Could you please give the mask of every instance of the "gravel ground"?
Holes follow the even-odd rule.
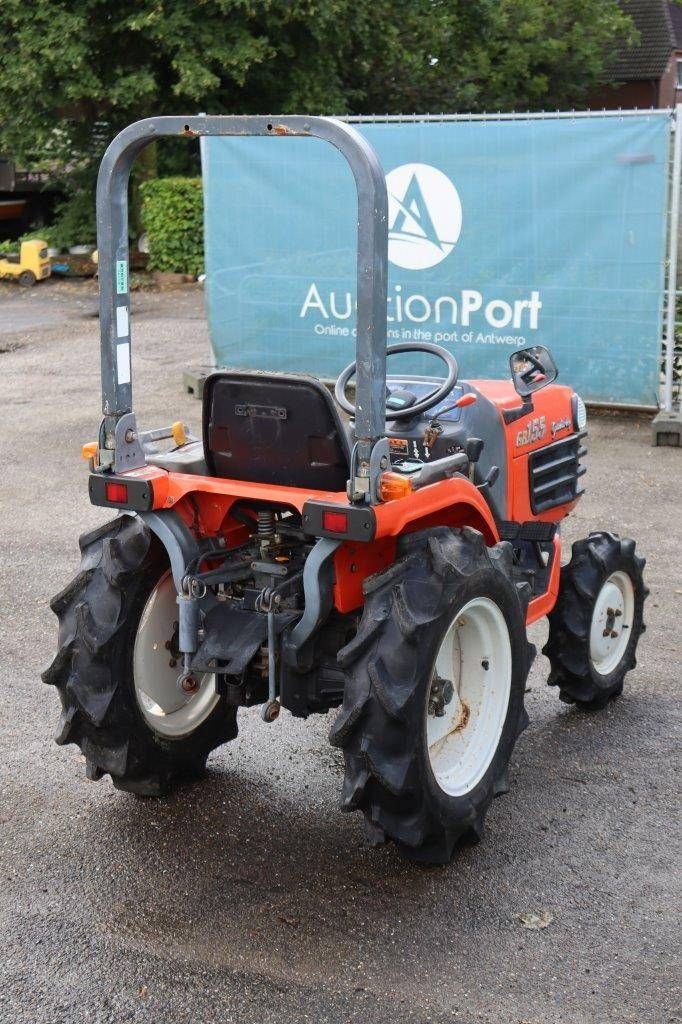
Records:
[[[677,1022],[679,855],[675,728],[679,720],[682,451],[650,448],[646,419],[592,417],[587,493],[564,529],[568,542],[600,526],[633,536],[648,559],[647,633],[623,697],[598,715],[563,706],[545,684],[548,662],[539,655],[531,673],[527,703],[531,722],[514,753],[511,792],[491,809],[484,843],[461,850],[450,867],[425,869],[403,862],[391,847],[366,847],[359,816],[342,816],[336,807],[343,771],[339,754],[327,745],[327,719],[294,720],[286,712],[272,727],[262,724],[255,710],[240,713],[240,738],[211,757],[209,778],[164,801],[145,801],[114,791],[109,780],[88,784],[78,748],[53,745],[58,699],[38,678],[56,648],[56,621],[47,603],[78,568],[76,536],[108,517],[88,504],[81,442],[95,437],[99,416],[98,347],[93,285],[41,285],[28,295],[0,285],[0,441],[2,522],[0,581],[5,622],[0,645],[0,1021],[21,1023],[179,1022],[489,1022],[493,1024],[646,1024]],[[146,427],[181,417],[198,427],[201,406],[179,390],[181,368],[206,361],[207,344],[200,292],[188,287],[175,293],[135,295],[134,374],[137,412]],[[527,911],[553,915],[547,929],[530,932],[518,920]],[[530,638],[541,645],[547,626],[537,624]]]

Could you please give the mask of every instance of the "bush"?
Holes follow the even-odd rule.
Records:
[[[148,269],[153,270],[185,273],[196,276],[202,271],[204,263],[203,210],[202,182],[200,178],[171,177],[150,180],[141,184],[140,189],[142,197],[142,223],[149,240],[149,252]]]
[[[40,240],[45,242],[47,246],[52,246],[55,242],[55,231],[54,227],[43,227],[39,228],[33,229],[21,235],[19,241],[22,242],[32,240]]]
[[[96,245],[96,225],[94,196],[89,192],[81,192],[73,195],[58,206],[54,224],[46,230],[49,235],[48,244],[61,248],[67,249],[74,245]]]

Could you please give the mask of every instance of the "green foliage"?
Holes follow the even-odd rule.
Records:
[[[17,251],[18,247],[18,243],[16,241],[8,240],[0,240],[0,257],[8,254]]]
[[[140,187],[142,198],[142,222],[149,238],[149,269],[168,272],[181,272],[197,276],[203,268],[203,199],[201,178],[170,177],[146,181]]]
[[[48,230],[50,238],[48,243],[59,248],[68,248],[74,245],[96,245],[96,230],[94,197],[91,190],[81,192],[77,191],[68,199],[57,207],[55,223]]]
[[[243,112],[386,112],[533,108],[578,103],[599,77],[615,43],[631,25],[615,0],[201,0],[122,0],[114,5],[107,0],[2,0],[0,39],[0,147],[24,162],[65,165],[78,174],[90,165],[116,130],[142,116],[180,111]]]
[[[372,3],[356,5],[350,40],[339,67],[353,111],[376,113],[564,109],[584,104],[589,92],[600,80],[622,39],[634,39],[633,24],[615,0],[376,0]]]
[[[43,226],[27,232],[20,236],[19,242],[34,240],[42,240],[49,247],[61,248],[62,244],[59,238],[59,234],[53,226]],[[73,245],[78,243],[69,243]]]
[[[243,113],[375,113],[504,110],[579,106],[603,73],[617,44],[634,30],[616,0],[117,0],[0,0],[0,150],[11,154],[21,164],[61,175],[71,201],[58,217],[59,243],[94,242],[93,225],[79,206],[82,196],[93,214],[95,171],[107,142],[124,126],[142,117],[180,112]],[[141,155],[141,168],[134,177],[131,229],[135,234],[139,215],[138,183],[155,175],[197,173],[196,144],[177,139]]]

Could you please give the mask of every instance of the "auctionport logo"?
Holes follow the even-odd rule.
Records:
[[[431,341],[440,344],[500,344],[523,348],[527,333],[538,330],[540,312],[543,306],[539,289],[520,295],[502,297],[470,287],[452,288],[428,277],[422,289],[414,280],[392,283],[387,294],[387,333],[389,342],[414,340]],[[397,166],[386,175],[388,198],[388,260],[397,267],[412,271],[429,270],[444,261],[456,246],[462,230],[462,205],[456,186],[440,169],[424,163],[411,163]],[[321,281],[312,281],[299,308],[299,319],[310,322],[316,336],[337,339],[355,337],[354,315],[356,311],[355,292],[334,278],[322,277]]]
[[[387,174],[389,239],[388,256],[391,263],[403,269],[422,270],[435,266],[450,254],[460,235],[462,224],[462,207],[458,192],[451,180],[441,171],[429,164],[411,163],[396,167]]]

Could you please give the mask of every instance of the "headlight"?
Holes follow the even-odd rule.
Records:
[[[585,430],[587,423],[587,413],[585,403],[579,395],[575,394],[572,397],[572,405],[573,425],[576,430],[581,432]]]

